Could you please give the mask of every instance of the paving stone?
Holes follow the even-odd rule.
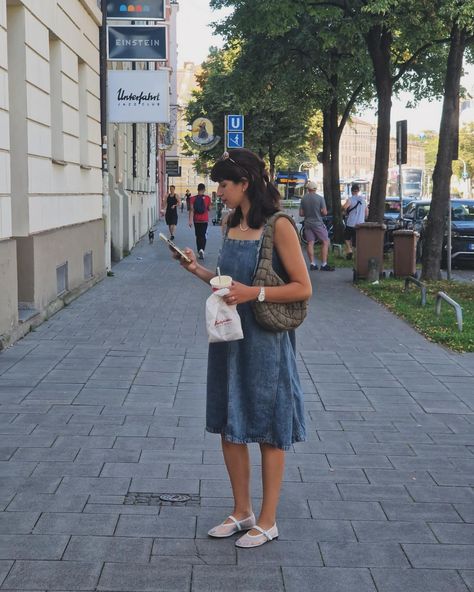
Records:
[[[66,462],[56,461],[39,462],[32,475],[49,475],[61,477],[66,476],[89,477],[97,477],[102,469],[103,463],[98,462],[94,463]]]
[[[434,545],[420,544],[404,544],[403,548],[411,564],[415,567],[425,568],[462,569],[474,569],[474,545],[454,545],[438,544]]]
[[[209,592],[225,590],[231,590],[234,592],[247,592],[254,590],[260,592],[283,592],[284,589],[281,571],[278,567],[270,566],[264,566],[250,567],[246,565],[234,567],[230,566],[225,568],[225,570],[218,566],[209,566],[193,565],[192,592]]]
[[[294,519],[291,520],[278,518],[279,540],[310,541],[356,541],[353,531],[349,522],[342,520],[334,520],[326,519],[320,520],[316,519],[312,520]]]
[[[368,569],[319,567],[282,567],[285,590],[287,592],[329,592],[376,592],[370,573]]]
[[[131,536],[146,537],[169,538],[194,538],[196,521],[194,517],[186,517],[173,519],[142,515],[134,516],[124,515],[120,517],[116,531],[116,536]]]
[[[454,571],[438,569],[429,570],[421,569],[384,569],[372,568],[371,572],[376,584],[378,592],[448,592],[467,592],[467,589],[459,575]]]
[[[131,463],[127,462],[123,463],[116,462],[118,463],[105,463],[100,477],[130,477],[161,478],[166,478],[168,471],[168,464],[164,463],[147,463],[147,462]],[[144,491],[155,491],[153,490],[141,490]],[[125,481],[122,478],[121,481]]]
[[[253,566],[257,565],[276,566],[303,566],[307,565],[322,566],[322,560],[318,545],[315,541],[306,540],[304,546],[301,547],[291,542],[283,541],[279,539],[269,544],[262,546],[258,553],[248,553],[248,550],[242,549],[237,549],[237,560],[239,566]]]
[[[91,477],[77,477],[67,476],[63,478],[60,486],[57,490],[58,494],[77,493],[111,494],[116,495],[127,494],[130,484],[130,478],[125,478]],[[129,463],[135,465],[136,463]]]
[[[347,455],[327,454],[328,460],[331,466],[335,468],[392,468],[391,464],[386,456],[378,455],[374,454],[370,455]]]
[[[390,567],[394,566],[405,567],[410,567],[400,545],[393,543],[338,543],[322,542],[320,546],[325,566],[344,567]]]
[[[361,469],[314,469],[304,466],[303,465],[300,469],[303,482],[321,482],[319,481],[338,483],[368,483],[367,477]]]
[[[415,521],[420,520],[432,522],[461,522],[461,518],[452,505],[445,503],[410,503],[387,500],[380,503],[389,520],[402,521]]]
[[[3,589],[18,590],[66,590],[70,591],[77,590],[94,591],[103,565],[99,563],[72,562],[58,561],[16,561],[3,585]]]
[[[0,559],[25,560],[60,560],[69,540],[69,536],[48,536],[33,534],[20,534],[16,535],[8,534],[0,534]]]
[[[182,592],[189,589],[191,584],[191,567],[183,565],[176,567],[168,567],[148,565],[138,565],[122,563],[106,563],[103,568],[97,590],[120,592],[129,592],[132,590],[138,592]]]
[[[436,536],[441,543],[474,545],[474,524],[446,524],[430,523],[430,527]]]
[[[308,501],[311,512],[312,518],[349,520],[382,520],[386,518],[384,513],[379,503],[371,501],[364,502],[362,501],[328,501],[310,500]]]
[[[0,512],[0,534],[28,534],[32,532],[34,526],[40,515],[38,512]]]
[[[396,485],[350,484],[341,484],[337,486],[344,500],[359,500],[363,501],[393,499],[405,499],[409,500],[410,498],[404,486],[400,485]]]
[[[33,532],[40,534],[61,534],[94,535],[113,535],[117,523],[118,517],[113,515],[108,515],[100,516],[81,513],[52,513],[44,512],[35,527]]]
[[[72,536],[64,556],[64,560],[85,561],[98,561],[120,563],[148,563],[151,555],[152,543],[152,539],[143,538],[98,536]]]
[[[3,581],[7,575],[13,563],[12,561],[0,561],[0,586]]]
[[[59,512],[81,512],[87,501],[87,495],[68,495],[46,494],[27,492],[17,494],[8,506],[8,511]]]
[[[416,522],[376,521],[361,521],[355,520],[351,522],[356,534],[357,538],[360,542],[377,542],[418,543],[437,542],[431,531],[425,523],[420,521]]]
[[[423,485],[406,485],[407,489],[414,500],[418,502],[443,502],[474,503],[474,493],[472,489],[467,487],[450,487]]]

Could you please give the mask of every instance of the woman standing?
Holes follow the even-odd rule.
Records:
[[[174,236],[178,220],[178,208],[181,204],[181,200],[175,192],[175,186],[171,184],[170,188],[170,192],[167,197],[165,217],[166,224],[169,227],[170,239],[174,241]]]
[[[297,371],[293,332],[273,332],[265,330],[256,322],[251,305],[252,301],[284,303],[307,300],[311,296],[312,288],[295,229],[287,218],[279,218],[275,223],[273,268],[288,282],[284,286],[263,288],[251,286],[258,259],[261,241],[266,222],[279,208],[279,193],[269,180],[264,163],[258,156],[246,149],[236,149],[224,154],[211,171],[212,180],[219,184],[217,193],[226,206],[235,210],[228,220],[218,264],[222,274],[233,276],[233,282],[228,295],[224,297],[228,304],[237,305],[242,324],[244,339],[239,341],[210,344],[208,360],[206,430],[221,435],[223,453],[233,492],[234,504],[232,515],[208,532],[209,536],[223,538],[244,530],[249,531],[234,543],[240,547],[257,547],[277,537],[276,513],[284,470],[285,451],[294,443],[305,439],[303,395]],[[251,467],[247,443],[259,443],[262,459],[263,501],[257,520],[253,512],[250,491]],[[216,274],[197,263],[193,250],[185,249],[191,263],[181,263],[189,271],[207,283]]]

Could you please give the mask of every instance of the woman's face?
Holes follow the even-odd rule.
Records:
[[[237,183],[230,180],[223,180],[218,184],[217,197],[221,198],[223,203],[227,205],[230,209],[234,209],[239,206],[248,201],[248,197],[246,192],[248,185],[248,181],[242,181]]]

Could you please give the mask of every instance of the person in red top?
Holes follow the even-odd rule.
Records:
[[[209,196],[205,194],[205,185],[201,182],[198,186],[198,194],[190,198],[189,223],[190,228],[194,224],[197,248],[199,259],[204,259],[206,244],[206,239],[209,217],[209,212],[211,205],[211,200]]]

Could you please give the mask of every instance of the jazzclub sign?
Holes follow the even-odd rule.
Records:
[[[146,0],[142,1],[138,0],[108,0],[107,5],[107,18],[112,19],[141,20],[164,20],[165,16],[164,4],[164,0]]]
[[[108,121],[116,123],[169,123],[170,119],[169,94],[169,72],[165,70],[108,70]]]
[[[167,57],[166,26],[138,26],[108,26],[108,59],[112,61],[166,61]]]

